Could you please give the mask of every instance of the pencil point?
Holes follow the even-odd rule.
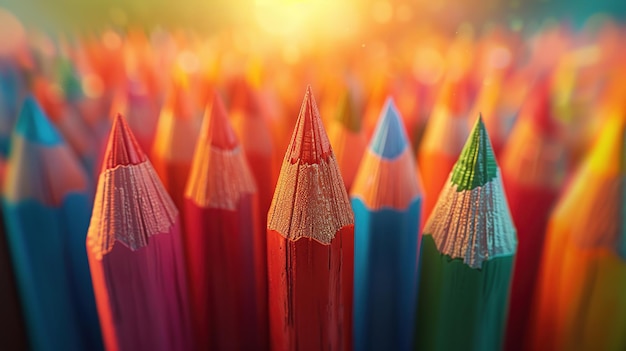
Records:
[[[48,145],[55,145],[63,142],[63,139],[57,130],[47,117],[34,97],[28,96],[25,100],[16,124],[15,129],[16,133],[21,134],[23,137],[32,142]]]
[[[290,161],[293,165],[299,161],[306,164],[318,164],[322,159],[326,159],[332,152],[329,140],[323,126],[317,106],[310,85],[308,85],[294,131],[288,151]]]
[[[392,98],[388,98],[382,111],[369,148],[375,153],[384,158],[391,159],[398,157],[404,150],[408,144],[406,133],[401,119]]]
[[[224,150],[231,150],[236,148],[239,144],[238,140],[228,118],[228,116],[222,100],[218,93],[214,93],[210,109],[207,112],[203,126],[203,140],[208,141],[214,147]]]
[[[117,114],[114,119],[108,141],[107,148],[105,152],[103,170],[114,168],[118,166],[136,165],[145,162],[147,159],[145,154],[139,145],[132,132],[121,114]]]
[[[497,177],[497,166],[492,146],[481,115],[480,114],[472,131],[453,169],[452,173],[451,182],[457,185],[458,191],[465,190],[471,190],[484,185],[493,179]]]
[[[355,107],[354,102],[349,91],[346,91],[344,95],[341,98],[335,119],[337,121],[341,123],[344,127],[353,132],[357,133],[361,131],[362,125],[361,116],[358,115]]]
[[[260,111],[261,111],[256,93],[250,85],[244,78],[240,78],[235,83],[232,94],[231,111],[235,110],[242,112],[246,118],[256,118],[261,115]]]
[[[543,134],[552,135],[556,134],[558,130],[558,127],[555,120],[553,119],[551,101],[551,85],[549,79],[543,77],[535,86],[535,88],[529,97],[522,113],[525,117],[530,119],[535,127]]]

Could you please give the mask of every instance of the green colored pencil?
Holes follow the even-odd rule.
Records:
[[[517,244],[516,235],[504,193],[499,169],[496,163],[492,147],[481,117],[479,117],[452,171],[426,224],[422,241],[422,258],[417,321],[416,350],[477,351],[500,350],[503,340],[513,261]]]

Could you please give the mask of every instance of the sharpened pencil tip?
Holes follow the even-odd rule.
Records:
[[[370,144],[370,149],[375,153],[382,157],[389,159],[393,159],[399,156],[404,151],[408,144],[406,133],[401,118],[392,98],[387,98],[379,119]]]
[[[120,166],[135,165],[145,162],[147,158],[122,115],[118,113],[115,117],[113,123],[109,137],[107,146],[104,157],[103,170],[110,169]]]
[[[497,176],[497,166],[492,146],[485,126],[481,115],[479,115],[471,133],[453,169],[452,174],[451,182],[457,185],[457,190],[471,190],[486,184]]]
[[[60,134],[48,118],[34,97],[28,96],[25,100],[15,127],[15,132],[21,135],[28,140],[32,142],[48,145],[54,145],[62,143],[63,139]]]
[[[204,140],[209,142],[214,147],[224,150],[234,150],[239,144],[238,140],[229,120],[224,104],[219,94],[215,92],[212,103],[207,115],[205,115],[204,127]]]
[[[316,102],[310,85],[308,85],[301,108],[288,151],[290,162],[293,164],[299,161],[308,164],[318,164],[320,160],[325,159],[332,154],[330,143],[322,122]]]

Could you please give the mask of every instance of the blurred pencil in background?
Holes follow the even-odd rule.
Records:
[[[538,281],[536,301],[529,337],[527,349],[540,350],[582,350],[586,349],[619,350],[626,347],[626,336],[623,332],[626,322],[626,266],[624,259],[626,248],[622,223],[623,219],[624,145],[624,135],[626,128],[622,109],[617,114],[608,117],[591,151],[560,199],[554,212],[550,219]]]
[[[354,346],[354,350],[412,350],[417,295],[420,234],[420,219],[423,196],[419,176],[416,172],[413,153],[400,116],[392,100],[388,99],[384,106],[369,146],[361,163],[351,195],[351,200],[355,217]]]
[[[84,245],[88,225],[90,206],[89,186],[86,174],[57,130],[52,125],[34,99],[29,96],[25,101],[16,124],[11,145],[11,154],[4,183],[3,208],[7,229],[7,236],[19,289],[30,345],[35,350],[54,350],[58,349],[79,350],[87,348],[97,350],[102,348],[93,292]]]
[[[219,350],[236,349],[265,349],[267,317],[263,314],[266,310],[266,275],[264,269],[265,241],[259,232],[258,195],[257,188],[242,149],[231,125],[225,108],[220,96],[216,93],[205,115],[200,136],[195,151],[190,175],[185,193],[186,227],[185,243],[196,341],[198,350],[213,349]]]

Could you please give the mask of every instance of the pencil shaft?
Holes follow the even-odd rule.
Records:
[[[351,337],[351,332],[345,320],[346,311],[352,309],[345,305],[345,298],[351,290],[347,288],[352,282],[343,271],[352,272],[352,257],[345,257],[344,251],[349,251],[353,237],[353,225],[341,229],[328,246],[304,237],[296,241],[289,240],[276,231],[268,230],[268,266],[270,333],[271,350],[278,351],[300,350],[304,351],[347,350],[347,339]]]
[[[518,232],[518,245],[513,274],[509,312],[507,324],[506,349],[510,351],[522,349],[529,325],[531,308],[533,304],[534,296],[537,283],[547,224],[552,206],[559,195],[554,188],[520,184],[514,181],[509,181],[505,179],[505,186],[512,216]]]
[[[496,258],[483,262],[481,270],[471,268],[460,259],[453,259],[439,252],[431,235],[423,235],[422,254],[418,308],[416,346],[416,350],[439,350],[443,351],[468,350],[495,351],[501,349],[506,315],[510,278],[513,262],[513,256]]]
[[[420,219],[421,200],[417,199],[405,210],[382,209],[375,211],[369,209],[358,199],[352,199],[352,204],[355,214],[355,266],[354,285],[355,289],[354,302],[354,332],[355,350],[410,350],[412,345],[414,329],[414,315],[417,297],[418,251],[418,234]]]
[[[89,260],[106,349],[110,351],[116,350],[159,351],[189,350],[191,349],[185,273],[181,258],[182,254],[179,225],[174,223],[169,232],[153,235],[148,246],[133,251],[118,241],[106,255],[99,259],[89,250]]]
[[[623,332],[626,322],[626,264],[614,253],[604,249],[580,249],[569,234],[568,224],[560,220],[551,224],[542,263],[542,270],[538,281],[537,299],[533,316],[531,332],[527,349],[540,350],[583,350],[592,348],[600,350],[621,350],[626,343],[626,336]]]
[[[256,213],[256,199],[254,195],[245,195],[240,200],[235,210],[197,207],[191,200],[186,200],[187,232],[186,247],[195,335],[198,349],[229,350],[253,350],[261,344],[264,326],[268,322],[260,320],[259,305],[260,301],[256,293],[258,284],[256,275],[259,270],[255,260],[258,251],[262,248],[259,243],[261,239],[257,234]]]
[[[3,204],[6,213],[9,243],[25,315],[25,319],[32,348],[36,350],[52,350],[56,349],[79,350],[86,348],[97,349],[101,347],[97,319],[91,286],[89,272],[85,270],[86,261],[84,244],[88,219],[89,208],[86,195],[68,195],[59,208],[54,208],[42,205],[32,200],[25,200],[16,205],[5,200]]]

